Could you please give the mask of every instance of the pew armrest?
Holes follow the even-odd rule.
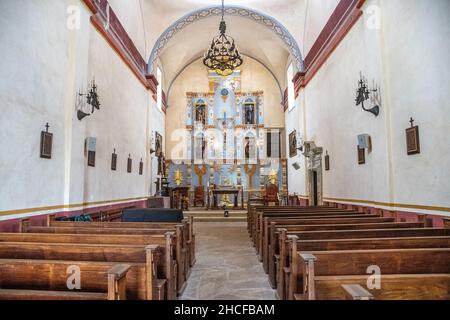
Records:
[[[108,276],[114,277],[115,280],[119,280],[125,277],[127,273],[130,269],[131,268],[130,265],[124,264],[120,264],[113,266],[108,272]]]
[[[126,300],[126,276],[131,267],[126,264],[119,264],[113,266],[108,272],[108,300]]]
[[[373,300],[374,296],[368,291],[358,284],[351,284],[349,285],[343,285],[341,286],[344,291],[347,300]]]

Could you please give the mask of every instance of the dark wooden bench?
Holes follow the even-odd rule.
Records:
[[[288,218],[275,218],[265,217],[261,232],[258,236],[260,239],[257,251],[266,271],[268,270],[268,260],[269,246],[271,242],[271,236],[270,229],[273,223],[283,225],[319,225],[342,224],[355,224],[378,223],[392,223],[394,219],[392,218],[384,218],[376,216],[366,215],[348,215],[344,216],[327,216],[303,217],[294,219]]]
[[[0,245],[5,242],[26,243],[31,243],[30,248],[39,244],[51,244],[56,243],[60,245],[65,244],[69,246],[74,245],[77,252],[76,246],[89,245],[111,245],[115,247],[109,250],[110,256],[99,254],[97,258],[94,257],[90,258],[95,260],[100,259],[104,260],[108,258],[112,259],[116,251],[120,253],[121,248],[131,244],[141,246],[141,249],[146,246],[156,245],[159,246],[157,252],[158,256],[157,263],[158,278],[167,281],[167,298],[174,299],[179,291],[181,293],[185,285],[185,279],[181,277],[178,269],[176,260],[174,259],[175,245],[174,232],[167,232],[163,235],[140,235],[92,234],[51,234],[41,233],[37,234],[29,233],[0,233]],[[161,286],[161,282],[156,279],[153,284],[160,286],[158,290],[164,290]],[[86,252],[83,256],[90,257],[90,253]],[[100,253],[106,249],[99,248]]]
[[[373,239],[374,243],[372,247],[383,245],[389,247],[389,241],[398,244],[403,241],[400,239],[394,241],[394,239],[401,238],[434,237],[446,237],[450,236],[450,231],[445,229],[421,228],[416,229],[396,229],[374,230],[348,230],[308,231],[288,235],[285,230],[281,230],[280,241],[280,253],[279,258],[275,256],[276,262],[276,267],[277,291],[280,298],[286,297],[289,282],[284,281],[289,277],[291,270],[291,266],[296,263],[297,255],[294,253],[302,252],[302,243],[306,241],[318,241],[330,242],[340,240],[354,241],[355,247],[360,246],[364,247],[365,242],[369,243],[369,239]],[[404,241],[402,246],[411,248],[416,247],[424,247],[419,242],[407,244]],[[385,239],[392,238],[386,242],[379,239]],[[433,239],[427,244],[432,246]],[[340,245],[344,246],[346,242],[342,241]],[[326,250],[326,246],[320,249]],[[368,243],[366,247],[371,247]]]
[[[23,226],[22,231],[32,233],[61,234],[83,234],[124,235],[164,235],[168,232],[167,229],[153,229],[131,228],[111,228],[103,227],[99,228],[83,227],[89,225],[89,222],[80,222],[80,227],[51,227],[31,226],[27,225]],[[178,278],[178,291],[182,292],[185,287],[188,274],[188,258],[186,250],[183,246],[183,239],[180,232],[174,233],[173,241],[174,255],[176,262],[176,267]],[[178,224],[178,230],[181,230],[182,226]]]
[[[127,286],[127,280],[140,271],[136,268],[133,268],[125,264],[71,261],[71,262],[43,260],[28,260],[0,259],[0,300],[29,300],[33,299],[42,300],[125,300],[130,290]],[[67,268],[75,265],[80,268],[81,286],[81,290],[69,290],[67,286]]]
[[[186,251],[188,264],[186,264],[187,268],[192,267],[195,263],[195,235],[193,229],[193,217],[187,218],[180,223],[171,223],[149,222],[82,222],[60,221],[55,221],[54,217],[50,216],[47,223],[47,227],[72,227],[95,228],[122,228],[126,229],[133,228],[156,229],[162,229],[173,230],[177,233],[177,238],[182,239],[182,249]],[[23,220],[22,224],[27,225],[27,220]]]
[[[285,250],[286,242],[284,241],[280,241],[280,237],[283,230],[283,240],[289,235],[294,235],[299,232],[305,231],[346,230],[368,230],[391,229],[400,229],[423,228],[423,223],[373,223],[367,224],[361,223],[363,224],[347,224],[325,225],[310,225],[288,226],[272,224],[270,232],[270,243],[268,248],[266,249],[268,253],[267,256],[268,265],[267,270],[269,274],[270,282],[273,288],[276,288],[277,277],[276,275],[277,271],[276,267],[282,251],[285,253],[286,249]]]
[[[144,299],[151,300],[165,299],[165,285],[167,281],[166,277],[164,257],[159,254],[159,245],[153,245],[146,246],[132,245],[89,244],[57,243],[18,242],[0,242],[0,259],[50,260],[73,261],[97,261],[123,263],[133,267],[135,263],[144,264],[145,270],[146,295]],[[175,299],[175,295],[169,293],[167,298],[171,299]]]
[[[402,282],[401,276],[414,278],[416,289],[414,293],[406,293],[408,286],[400,284],[397,288],[402,291],[396,294],[403,299],[406,295],[416,297],[415,292],[425,293],[423,280],[426,276],[422,277],[417,275],[450,274],[450,248],[428,248],[424,249],[399,249],[365,250],[324,251],[302,252],[297,253],[299,263],[292,265],[288,299],[314,300],[319,299],[343,299],[341,284],[354,284],[355,281],[348,283],[345,277],[350,276],[365,276],[367,282],[367,267],[375,265],[381,269],[381,291],[388,281],[386,276],[390,275],[391,281]],[[448,282],[440,283],[441,291],[443,286],[446,293],[443,298],[449,299]],[[439,288],[439,283],[435,283],[435,290]],[[297,296],[293,297],[296,292]]]

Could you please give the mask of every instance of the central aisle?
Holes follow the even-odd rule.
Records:
[[[247,231],[246,223],[236,222],[224,222],[218,223],[198,222],[194,223],[196,238],[196,263],[193,269],[186,288],[180,299],[185,300],[275,300],[275,291],[271,289],[267,276],[258,260]]]

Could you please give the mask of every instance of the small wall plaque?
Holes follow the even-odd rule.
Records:
[[[361,147],[357,146],[358,156],[358,164],[360,165],[365,164],[365,149],[363,148],[359,148]]]
[[[142,157],[139,165],[139,175],[143,175],[143,164]]]
[[[51,159],[52,155],[52,146],[53,134],[49,132],[48,133],[49,126],[48,122],[45,127],[47,131],[41,131],[40,153],[40,157],[46,159]]]
[[[328,152],[326,152],[325,159],[325,170],[328,171],[330,170],[330,158],[328,154]]]
[[[88,166],[95,167],[96,152],[94,151],[88,151]]]
[[[111,169],[112,171],[116,171],[117,169],[117,158],[116,149],[114,149],[114,151],[112,155],[111,162]]]
[[[410,123],[411,123],[411,127],[407,129],[406,130],[407,155],[411,155],[420,154],[420,147],[419,132],[419,128],[418,126],[414,126],[414,120],[415,119],[411,118]]]
[[[132,161],[131,156],[129,153],[129,157],[127,161],[127,172],[130,173],[132,172]]]

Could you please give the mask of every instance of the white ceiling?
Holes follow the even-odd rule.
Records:
[[[282,40],[270,29],[250,19],[234,16],[225,16],[228,28],[226,33],[234,38],[239,49],[243,54],[251,56],[266,66],[275,76],[283,87],[285,83],[285,70],[290,54]],[[180,72],[192,61],[202,56],[210,44],[213,37],[219,33],[218,29],[220,17],[216,16],[203,19],[193,23],[184,28],[173,37],[164,48],[159,57],[164,71],[164,87],[167,88]],[[221,0],[144,0],[149,12],[158,21],[157,25],[153,24],[150,32],[151,42],[155,43],[157,38],[172,24],[179,19],[189,13],[202,8],[221,5]],[[247,7],[270,16],[277,20],[298,40],[301,32],[299,19],[306,0],[242,0],[238,1],[226,0],[224,5],[235,5]]]
[[[250,56],[265,65],[272,72],[284,88],[284,83],[286,64],[289,57],[289,52],[285,47],[283,41],[269,29],[262,25],[254,22],[252,20],[240,17],[226,17],[227,26],[227,34],[234,38],[237,46],[241,53]],[[219,33],[218,26],[220,21],[220,17],[210,17],[189,25],[180,32],[175,35],[165,47],[160,57],[165,77],[164,85],[166,89],[170,84],[186,65],[204,55],[211,42],[212,38]]]

